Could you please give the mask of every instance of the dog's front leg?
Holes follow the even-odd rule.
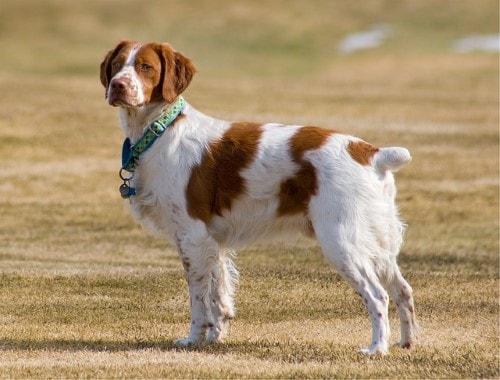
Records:
[[[214,271],[214,283],[212,288],[211,303],[212,313],[214,317],[215,323],[208,333],[207,340],[213,342],[220,341],[227,335],[227,327],[228,321],[234,318],[235,312],[233,298],[235,288],[239,278],[238,272],[231,259],[226,253],[233,254],[232,250],[220,249],[218,264]]]
[[[191,318],[190,333],[187,338],[179,339],[175,341],[176,346],[185,347],[202,343],[206,340],[208,331],[214,327],[215,321],[211,308],[211,296],[214,284],[214,267],[217,263],[218,247],[214,241],[209,238],[199,243],[186,239],[179,244],[179,250],[189,288]]]
[[[204,283],[207,279],[200,277],[195,278],[191,273],[186,273],[189,288],[191,320],[189,337],[185,338],[182,338],[175,341],[176,346],[186,347],[203,343],[206,339],[208,330],[214,326],[214,320],[209,305],[206,304],[206,297],[204,297]]]

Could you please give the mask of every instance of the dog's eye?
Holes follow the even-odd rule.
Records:
[[[112,64],[112,73],[115,74],[119,72],[121,70],[122,64],[120,61],[114,61]]]
[[[150,65],[146,63],[142,63],[140,66],[140,70],[146,72],[152,69],[153,67]]]

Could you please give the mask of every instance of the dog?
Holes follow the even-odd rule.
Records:
[[[165,43],[145,43],[122,41],[106,55],[100,66],[100,77],[108,104],[119,108],[120,123],[126,138],[123,147],[120,194],[128,201],[133,216],[145,227],[169,238],[179,252],[189,287],[191,320],[189,337],[174,341],[177,346],[184,347],[222,340],[227,332],[227,322],[235,317],[234,296],[238,275],[230,253],[260,239],[285,239],[300,232],[317,240],[326,258],[361,297],[372,321],[372,344],[360,351],[367,354],[387,354],[389,347],[390,330],[388,316],[389,295],[393,298],[400,319],[401,335],[399,346],[409,349],[418,342],[418,333],[412,289],[401,273],[396,260],[402,243],[405,226],[399,218],[395,200],[396,190],[393,173],[412,160],[409,151],[399,147],[378,148],[358,138],[334,131],[313,126],[286,125],[273,123],[231,122],[210,117],[195,109],[181,95],[189,85],[196,70],[191,60]]]

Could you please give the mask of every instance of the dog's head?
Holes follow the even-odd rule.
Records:
[[[196,70],[192,62],[182,54],[176,51],[167,43],[140,43],[133,41],[121,41],[113,50],[109,51],[100,67],[100,81],[106,89],[106,97],[110,105],[122,107],[139,107],[151,102],[164,101],[171,103],[187,88]]]

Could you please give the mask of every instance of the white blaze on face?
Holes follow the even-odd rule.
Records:
[[[119,98],[132,106],[140,106],[144,104],[145,100],[142,82],[135,69],[135,63],[137,55],[142,45],[138,45],[131,50],[125,62],[120,70],[112,79],[108,88],[108,99],[113,99],[114,97],[110,94],[114,91],[123,91],[122,96]],[[120,84],[121,85],[125,86],[125,89],[119,89]]]

